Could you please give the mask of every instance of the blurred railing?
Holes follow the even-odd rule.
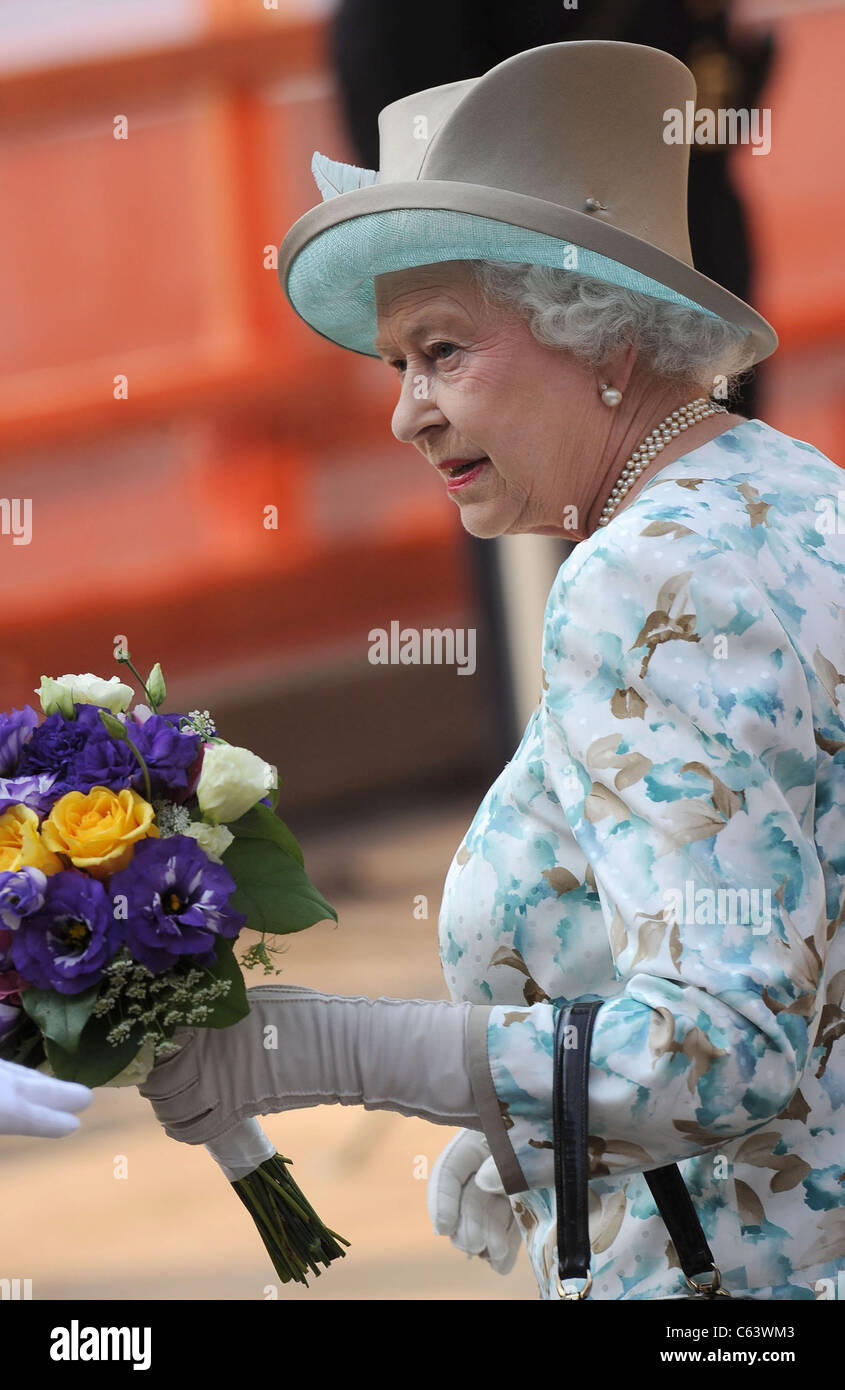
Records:
[[[313,149],[355,160],[338,117],[325,47],[325,17],[243,0],[184,1],[146,8],[171,26],[165,40],[124,48],[99,28],[99,55],[75,42],[71,60],[58,60],[54,42],[48,66],[10,62],[0,78],[0,168],[5,205],[0,227],[0,495],[33,499],[33,532],[28,546],[0,533],[0,572],[7,601],[0,610],[0,709],[29,698],[39,674],[91,668],[109,675],[113,638],[125,633],[140,662],[160,658],[176,687],[193,681],[211,697],[248,674],[271,690],[327,653],[348,651],[365,664],[366,632],[393,619],[416,626],[467,622],[472,608],[459,522],[437,479],[388,431],[394,384],[380,365],[338,350],[307,329],[290,310],[277,283],[275,249],[292,221],[317,200],[309,169]],[[839,146],[845,9],[811,6],[778,12],[779,61],[765,100],[773,109],[771,154],[736,153],[735,169],[750,206],[758,268],[756,302],[780,332],[782,348],[765,370],[764,415],[771,423],[845,461],[845,272],[842,261],[845,203]],[[100,0],[84,0],[79,9],[115,16]],[[122,8],[125,18],[145,13],[135,0]]]
[[[0,568],[8,601],[0,614],[0,708],[28,699],[40,673],[87,669],[111,675],[113,638],[124,633],[141,662],[159,658],[169,674],[221,689],[248,670],[271,686],[293,668],[350,645],[366,664],[366,634],[372,625],[462,621],[467,592],[454,509],[431,473],[389,434],[392,382],[382,365],[339,351],[303,325],[285,303],[274,268],[278,245],[290,224],[319,198],[309,171],[313,149],[353,158],[338,122],[319,23],[251,8],[251,26],[202,29],[175,44],[8,71],[0,82],[0,164],[7,215],[0,219],[0,291],[4,328],[0,345],[0,494],[33,499],[33,529],[29,545],[0,534]],[[214,24],[238,19],[239,6],[214,5]]]

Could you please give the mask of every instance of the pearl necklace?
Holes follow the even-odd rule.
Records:
[[[617,506],[643,471],[672,438],[677,437],[695,423],[719,412],[726,412],[727,407],[717,404],[705,397],[700,397],[670,414],[653,430],[646,437],[628,460],[603,509],[597,525],[601,527],[607,524]]]

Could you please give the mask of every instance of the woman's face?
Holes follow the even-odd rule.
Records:
[[[574,537],[571,518],[564,527],[565,508],[578,507],[575,517],[586,516],[595,485],[590,443],[603,424],[595,374],[563,350],[546,348],[535,340],[527,324],[507,307],[487,305],[467,268],[456,261],[385,274],[376,278],[379,354],[399,373],[400,395],[391,423],[395,438],[413,445],[433,467],[449,460],[487,460],[465,483],[439,472],[461,512],[462,525],[473,535],[487,538],[506,533],[530,532]]]

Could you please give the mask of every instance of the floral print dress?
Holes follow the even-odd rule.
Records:
[[[680,1297],[685,1290],[676,1256],[642,1172],[678,1161],[728,1289],[762,1299],[830,1298],[845,1264],[845,648],[845,475],[814,448],[753,419],[743,422],[663,468],[619,515],[575,547],[557,574],[545,609],[541,698],[517,749],[480,805],[447,874],[439,920],[441,961],[452,1000],[473,1002],[469,1031],[470,1071],[491,1151],[516,1214],[543,1299],[555,1299],[555,1209],[551,1147],[554,1015],[565,1001],[603,998],[593,1033],[589,1090],[593,1298],[608,1300]]]

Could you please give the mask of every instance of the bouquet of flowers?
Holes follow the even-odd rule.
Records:
[[[173,1034],[185,1027],[226,1028],[248,1013],[242,965],[274,970],[267,936],[296,932],[337,914],[308,879],[298,842],[276,813],[278,771],[248,749],[231,746],[219,736],[208,711],[161,713],[167,689],[158,662],[143,683],[127,653],[117,655],[141,684],[147,701],[128,710],[136,692],[113,675],[108,681],[90,674],[42,678],[38,691],[43,718],[29,705],[0,716],[0,1057],[91,1086],[142,1084],[157,1061],[179,1049]],[[256,1121],[248,1118],[208,1147],[250,1211],[280,1279],[302,1282],[345,1252],[346,1241],[321,1223]],[[238,962],[234,945],[245,927],[260,935]]]

